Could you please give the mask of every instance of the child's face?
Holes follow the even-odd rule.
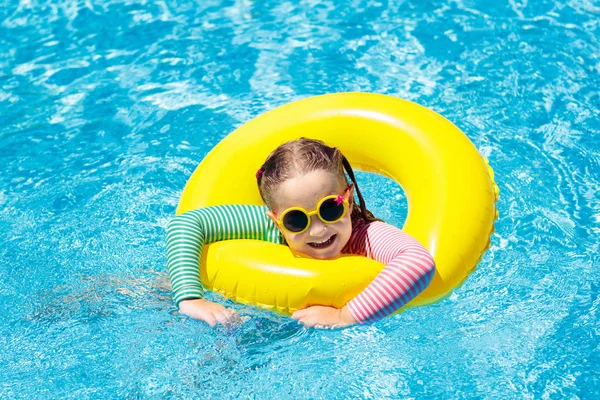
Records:
[[[277,188],[273,196],[277,204],[276,208],[267,212],[268,216],[276,223],[285,237],[290,248],[295,252],[316,259],[332,259],[338,257],[350,238],[352,230],[351,217],[353,194],[353,186],[347,189],[340,187],[334,174],[323,170],[318,170],[286,180]],[[310,225],[308,229],[298,234],[292,233],[280,227],[278,221],[284,211],[292,207],[301,207],[310,212],[314,210],[321,199],[330,195],[346,196],[349,200],[348,210],[342,219],[334,223],[325,223],[315,214],[310,217]]]

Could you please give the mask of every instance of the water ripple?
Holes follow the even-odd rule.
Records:
[[[490,2],[471,0],[416,2],[251,1],[247,0],[66,1],[22,0],[0,6],[0,159],[0,229],[8,234],[0,250],[0,349],[3,394],[8,398],[143,397],[178,398],[214,397],[375,398],[404,397],[540,397],[597,398],[599,277],[597,273],[600,226],[600,155],[598,121],[600,107],[599,6],[592,1]],[[464,285],[439,304],[409,311],[376,324],[339,331],[306,331],[289,319],[249,307],[234,305],[214,294],[208,298],[236,308],[249,321],[231,328],[213,329],[177,314],[172,304],[165,269],[164,230],[188,177],[199,162],[226,134],[258,114],[288,102],[313,95],[341,91],[369,91],[401,96],[438,111],[464,131],[494,168],[500,190],[499,215],[490,250]],[[391,223],[401,225],[407,213],[403,189],[387,180],[358,173],[370,209]]]

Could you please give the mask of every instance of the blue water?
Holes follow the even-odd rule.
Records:
[[[600,2],[592,0],[428,1],[218,1],[0,0],[0,360],[0,398],[97,398],[598,398],[600,394],[599,286],[600,180]],[[500,191],[499,215],[490,250],[461,289],[436,305],[414,309],[375,324],[334,331],[305,330],[289,319],[248,307],[235,306],[249,320],[239,327],[214,329],[179,315],[172,304],[165,263],[165,228],[188,177],[205,154],[230,131],[267,110],[311,95],[345,91],[379,92],[409,99],[439,112],[462,129],[494,166]],[[383,179],[360,173],[359,179],[371,210],[386,221],[401,225],[407,210],[401,188]]]

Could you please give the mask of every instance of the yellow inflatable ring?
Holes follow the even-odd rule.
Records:
[[[493,179],[493,171],[468,138],[453,124],[435,112],[411,102],[383,95],[360,93],[343,93],[315,97],[291,103],[266,113],[247,123],[223,139],[204,159],[186,184],[177,209],[177,214],[202,207],[225,204],[263,204],[257,189],[255,173],[271,151],[284,142],[304,136],[322,140],[329,145],[338,147],[354,167],[384,175],[398,182],[404,190],[408,203],[408,214],[403,230],[417,239],[430,251],[436,262],[436,273],[429,287],[411,302],[409,306],[428,304],[445,297],[465,280],[489,246],[495,218],[498,189]],[[201,279],[204,286],[222,293],[238,302],[255,304],[288,313],[315,304],[342,307],[372,281],[383,267],[380,263],[360,256],[343,256],[335,260],[323,261],[295,257],[286,246],[250,240],[234,240],[206,245],[201,264]]]

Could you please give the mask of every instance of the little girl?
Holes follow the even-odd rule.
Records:
[[[376,218],[367,210],[350,164],[338,149],[326,146],[322,141],[301,138],[284,144],[271,153],[256,175],[259,190],[266,206],[233,205],[209,207],[188,212],[175,217],[169,222],[167,240],[167,254],[169,274],[173,288],[175,301],[182,313],[210,324],[223,323],[233,317],[233,311],[218,304],[202,299],[203,294],[198,267],[204,244],[221,240],[250,238],[288,245],[291,251],[303,256],[318,259],[333,259],[342,254],[356,254],[366,256],[385,264],[385,268],[364,290],[341,309],[322,306],[312,306],[294,313],[292,317],[307,326],[342,326],[379,320],[404,306],[428,286],[434,274],[435,265],[432,257],[420,243],[399,229]],[[357,194],[360,205],[354,203],[354,189]],[[344,169],[353,183],[347,181]]]

